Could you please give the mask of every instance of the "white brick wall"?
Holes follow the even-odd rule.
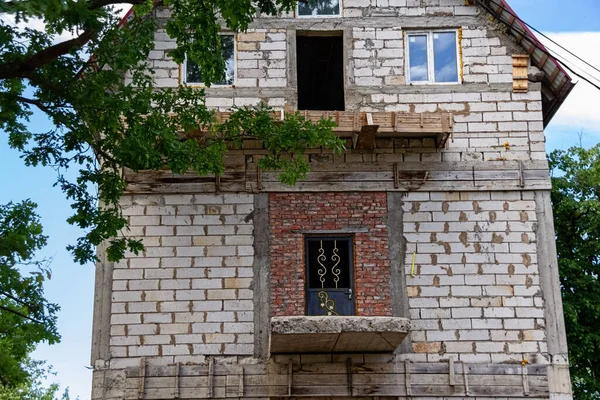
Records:
[[[519,362],[533,354],[546,353],[543,304],[539,282],[534,226],[536,218],[534,201],[501,192],[455,193],[451,195],[434,193],[410,194],[404,204],[404,234],[407,241],[406,268],[409,302],[413,326],[411,336],[416,354],[410,357],[422,361],[435,361],[442,355],[455,354],[459,360],[467,362]],[[414,276],[411,276],[412,252],[416,252]]]
[[[173,362],[195,360],[201,363],[204,355],[253,355],[253,329],[252,272],[253,252],[252,219],[247,218],[253,209],[253,195],[203,195],[127,196],[123,198],[123,213],[146,234],[138,237],[139,231],[132,232],[132,236],[142,238],[146,247],[145,252],[138,257],[133,255],[114,265],[110,349],[112,361],[118,364],[120,358],[150,356]]]

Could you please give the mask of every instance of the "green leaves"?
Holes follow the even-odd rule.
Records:
[[[574,147],[566,151],[557,150],[550,154],[550,163],[554,175],[552,179],[553,185],[552,198],[560,276],[569,351],[571,376],[576,399],[600,399],[600,371],[597,367],[600,363],[600,241],[600,144],[590,149]]]
[[[328,148],[339,154],[344,148],[344,143],[331,131],[336,124],[330,120],[321,120],[315,123],[305,119],[299,113],[287,114],[281,122],[273,117],[272,110],[264,105],[254,108],[245,108],[237,109],[226,122],[216,127],[217,131],[221,132],[223,139],[229,140],[241,147],[243,138],[253,138],[261,141],[270,154],[259,160],[259,168],[282,171],[280,175],[280,181],[285,184],[294,185],[298,179],[304,179],[309,169],[308,161],[303,156],[305,150],[323,147]]]
[[[59,306],[47,302],[44,297],[43,282],[51,276],[46,260],[34,261],[33,257],[35,252],[45,246],[47,238],[43,234],[39,218],[35,212],[36,204],[27,200],[17,204],[0,205],[0,385],[18,385],[26,381],[29,375],[25,363],[30,352],[41,342],[56,343],[60,338],[56,329],[56,314]]]

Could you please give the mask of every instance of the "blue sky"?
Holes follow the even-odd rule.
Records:
[[[80,232],[64,222],[71,210],[59,189],[52,187],[56,174],[50,169],[25,167],[15,151],[9,150],[3,132],[0,136],[0,169],[3,173],[1,179],[3,189],[0,193],[0,203],[30,198],[38,203],[45,231],[50,237],[48,245],[39,256],[55,257],[52,266],[54,278],[45,286],[48,299],[59,304],[62,308],[59,317],[59,328],[63,338],[62,343],[54,346],[41,345],[35,354],[36,358],[45,359],[54,366],[58,374],[55,378],[62,386],[70,386],[72,395],[78,395],[82,400],[90,398],[91,382],[91,372],[88,368],[91,337],[94,280],[94,269],[92,265],[79,266],[73,263],[65,248],[69,244],[74,243]],[[600,54],[597,50],[600,46],[600,0],[575,0],[568,2],[561,0],[509,0],[510,4],[523,19],[538,29],[548,33],[562,44],[594,64],[600,67]],[[583,131],[582,143],[587,147],[600,142],[600,113],[596,113],[594,104],[600,104],[600,93],[579,83],[565,106],[559,112],[546,131],[548,149],[566,148],[579,143],[578,132]],[[30,121],[32,130],[41,131],[50,124],[44,117],[37,116]]]

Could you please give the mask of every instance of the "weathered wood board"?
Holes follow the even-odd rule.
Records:
[[[242,397],[246,398],[263,397],[304,397],[417,396],[444,397],[485,396],[547,398],[549,394],[546,365],[536,365],[471,364],[453,363],[454,383],[450,382],[450,363],[407,363],[410,373],[406,373],[407,365],[400,363],[358,364],[334,363],[309,364],[272,364],[232,365],[201,365],[147,366],[142,377],[139,368],[127,369],[125,399],[221,398]],[[524,394],[524,387],[528,387],[528,393]],[[348,370],[353,378],[348,380]],[[524,367],[528,373],[523,373]]]

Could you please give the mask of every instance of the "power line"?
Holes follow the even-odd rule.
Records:
[[[548,55],[558,60],[569,72],[588,83],[600,91],[600,85],[593,82],[589,79],[574,71],[572,66],[566,65],[569,64],[556,54],[551,54],[550,50],[546,48],[545,50],[539,49],[544,52]],[[518,33],[527,36],[527,32],[523,29],[519,29],[510,22],[502,18],[502,12],[499,16],[483,4],[482,5],[486,8],[497,18],[501,21],[509,25],[510,29],[514,30]],[[503,11],[504,11],[518,20],[529,27],[530,25],[521,20],[519,17],[502,7]],[[591,65],[577,56],[562,47],[561,45],[557,44],[560,48],[572,54],[578,59],[582,61],[587,65]],[[498,6],[501,5],[493,0],[487,0],[490,2]],[[600,81],[600,80],[588,73],[594,79]],[[599,70],[597,68],[592,66],[595,70]],[[548,39],[554,43],[551,39]]]
[[[589,63],[577,55],[572,52],[553,40],[542,32],[537,29],[528,23],[512,12],[508,10],[504,7],[502,7],[502,10],[510,15],[516,19],[521,23],[525,25],[546,39],[560,48],[573,56],[585,64],[597,71],[600,72],[600,69]],[[498,3],[494,0],[487,0],[489,1],[497,6],[501,6],[503,5]]]

